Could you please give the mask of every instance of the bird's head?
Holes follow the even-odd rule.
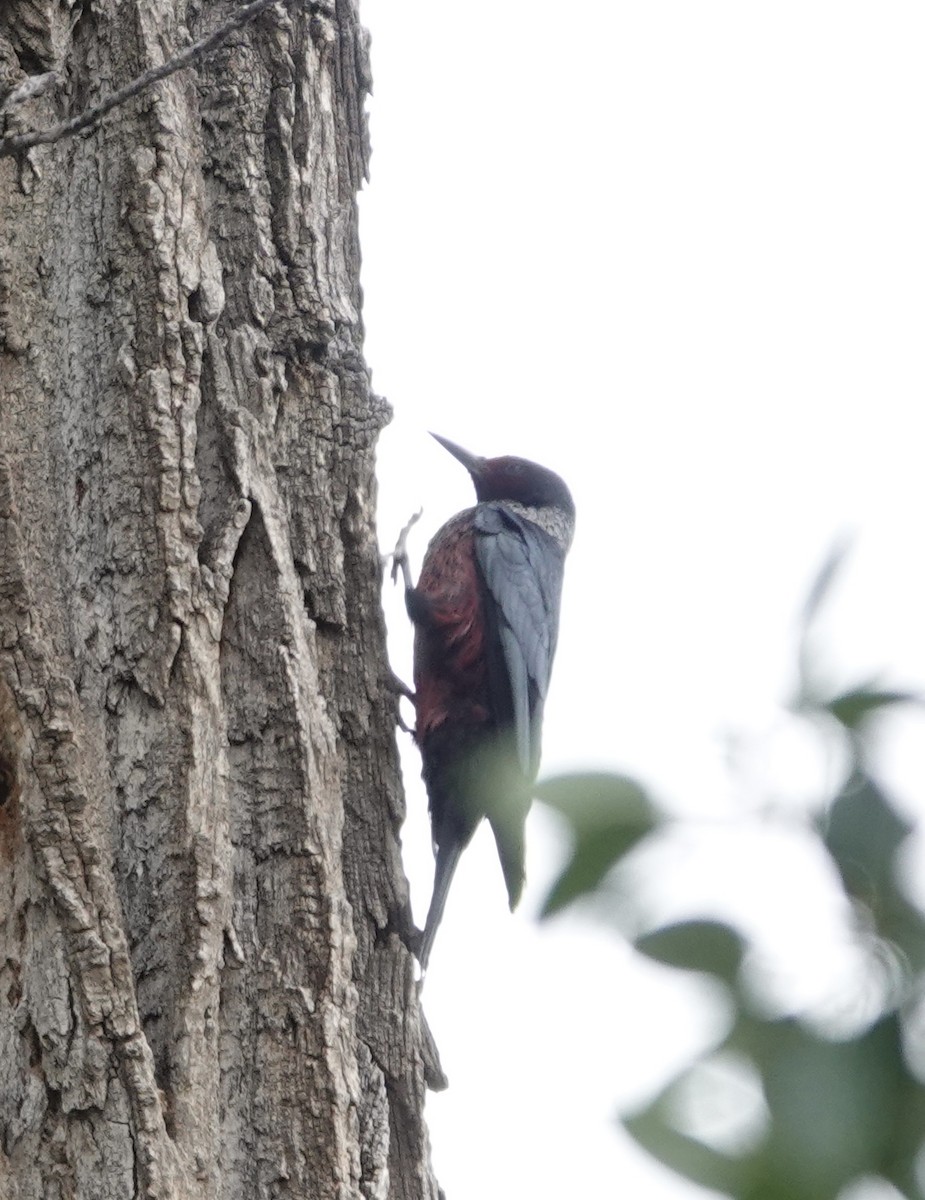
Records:
[[[470,475],[479,501],[510,501],[532,508],[554,508],[563,512],[570,520],[574,520],[574,503],[567,485],[555,472],[529,460],[513,456],[487,458],[475,455],[437,434],[431,435],[466,468]]]

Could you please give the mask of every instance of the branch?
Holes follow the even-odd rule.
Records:
[[[100,103],[61,123],[44,130],[36,130],[0,138],[0,157],[8,156],[41,144],[49,144],[73,135],[95,125],[113,109],[123,104],[153,84],[166,78],[183,68],[203,58],[222,43],[236,29],[246,24],[277,0],[253,0],[233,14],[226,22],[164,63],[145,72],[117,91],[104,98]]]
[[[50,71],[44,74],[29,76],[21,83],[6,93],[4,98],[0,104],[0,115],[12,110],[15,106],[44,93],[60,82],[61,77],[56,71]]]

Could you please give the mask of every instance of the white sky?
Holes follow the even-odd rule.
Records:
[[[833,538],[852,529],[858,541],[823,627],[829,659],[844,683],[884,665],[892,682],[925,686],[925,569],[922,548],[925,358],[925,8],[914,2],[595,0],[576,6],[506,0],[481,8],[428,0],[361,0],[373,36],[372,181],[361,200],[368,360],[397,417],[380,442],[380,531],[385,548],[417,506],[426,510],[410,541],[415,571],[432,531],[472,498],[466,473],[425,434],[431,428],[482,454],[517,453],[555,468],[570,482],[578,509],[545,742],[544,773],[599,765],[631,772],[707,829],[662,852],[659,912],[672,916],[724,894],[763,935],[790,1000],[824,1003],[848,955],[835,953],[841,912],[819,883],[819,864],[783,820],[756,840],[742,822],[768,792],[786,808],[834,775],[779,706],[792,684],[793,617]],[[652,1164],[613,1124],[618,1105],[641,1102],[720,1027],[718,1011],[675,977],[638,961],[617,939],[572,920],[537,929],[533,918],[559,853],[550,820],[537,813],[528,828],[530,887],[519,913],[509,917],[491,835],[478,836],[462,861],[428,973],[424,1002],[452,1087],[428,1103],[436,1170],[449,1200],[629,1196],[663,1200],[705,1195]],[[404,738],[409,808],[404,854],[420,921],[430,895],[432,865],[418,755]],[[900,787],[908,812],[925,769],[921,720],[906,718],[884,749],[884,772]],[[399,592],[386,595],[395,670],[410,679],[410,636]],[[737,781],[723,767],[730,732],[744,745]],[[825,979],[811,968],[823,949],[834,964]]]

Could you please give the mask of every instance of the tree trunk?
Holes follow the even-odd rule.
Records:
[[[374,518],[373,444],[388,411],[371,392],[362,354],[356,195],[366,170],[367,52],[353,0],[270,6],[205,58],[117,108],[90,133],[0,159],[0,1196],[5,1200],[138,1197],[436,1197],[422,1116],[425,1083],[440,1081],[414,984],[409,905],[397,841],[403,805],[386,671]],[[89,106],[227,19],[236,5],[180,0],[5,0],[0,13],[0,95],[29,75],[58,71],[58,85],[14,108],[6,131],[49,126]]]

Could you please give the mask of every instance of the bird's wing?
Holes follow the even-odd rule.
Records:
[[[512,724],[520,767],[527,779],[534,780],[539,764],[542,718],[555,651],[564,562],[564,552],[554,539],[538,526],[511,511],[501,501],[479,504],[475,517],[477,563],[484,582],[489,630],[489,671],[493,706],[499,722]]]

